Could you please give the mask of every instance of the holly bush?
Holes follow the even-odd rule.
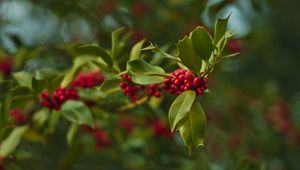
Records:
[[[297,169],[299,130],[297,111],[299,104],[297,96],[292,96],[291,101],[285,99],[284,94],[289,95],[289,90],[280,95],[280,87],[284,87],[286,73],[275,72],[283,62],[277,63],[268,56],[276,55],[275,45],[277,41],[272,38],[276,36],[276,29],[271,29],[258,22],[260,17],[269,17],[269,8],[274,6],[271,2],[262,0],[252,0],[248,2],[231,0],[209,1],[178,1],[174,0],[162,1],[155,0],[147,1],[132,0],[128,1],[115,0],[87,1],[31,0],[33,1],[2,1],[0,8],[1,22],[0,76],[0,170],[5,169],[19,170],[24,169],[185,169]],[[243,24],[230,24],[231,20],[236,20],[237,10],[244,12],[245,18],[254,29],[246,36],[239,32]],[[279,17],[270,17],[281,21]],[[255,56],[267,56],[259,59]],[[275,31],[270,33],[263,29]]]

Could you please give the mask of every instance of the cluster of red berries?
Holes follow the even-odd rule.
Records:
[[[148,93],[150,96],[154,96],[158,98],[162,96],[162,95],[160,91],[160,84],[151,84],[150,86],[149,84]]]
[[[18,124],[22,124],[26,123],[28,119],[26,115],[19,109],[11,109],[9,113],[10,116],[13,121]]]
[[[3,59],[0,61],[0,73],[1,71],[3,75],[7,76],[11,73],[12,67],[13,62],[11,57],[7,57]]]
[[[150,124],[152,130],[155,135],[164,137],[168,138],[172,137],[172,135],[171,130],[160,120],[158,119],[154,121]]]
[[[122,78],[124,81],[120,83],[120,87],[123,89],[123,93],[129,96],[129,97],[132,102],[135,102],[138,98],[138,92],[144,91],[147,90],[147,92],[150,96],[154,96],[158,98],[162,96],[160,90],[159,84],[152,84],[148,86],[142,85],[137,85],[133,83],[130,75],[128,74],[124,74],[123,73]]]
[[[92,88],[99,85],[103,83],[104,79],[104,77],[100,71],[101,70],[95,70],[97,71],[88,72],[84,73],[86,72],[79,73],[75,79],[71,84],[72,87],[91,88]]]
[[[203,93],[207,88],[207,82],[208,78],[206,76],[205,78],[194,76],[190,70],[179,69],[170,74],[173,76],[165,78],[164,83],[163,89],[168,90],[169,93],[172,94],[180,94],[185,91],[188,90],[193,90],[195,91],[197,95],[202,95]]]
[[[93,128],[87,125],[83,125],[81,128],[82,132],[87,133],[92,135],[96,143],[96,148],[102,148],[111,144],[111,142],[107,133],[107,132],[97,127],[95,128]]]
[[[128,95],[131,101],[134,102],[137,100],[137,93],[140,89],[144,89],[145,87],[146,86],[141,86],[139,87],[134,84],[133,83],[131,78],[129,74],[126,74],[122,75],[122,80],[123,78],[124,82],[122,82],[118,85],[123,89],[123,94]]]
[[[70,100],[75,100],[79,99],[79,96],[77,92],[74,88],[66,88],[58,87],[54,92],[52,96],[51,97],[48,91],[41,93],[41,105],[50,109],[51,110],[60,110],[61,106],[65,101]]]

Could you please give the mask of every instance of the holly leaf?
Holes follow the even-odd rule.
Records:
[[[199,146],[204,145],[204,140],[206,123],[206,119],[205,114],[200,103],[196,100],[195,99],[192,105],[186,116],[180,123],[179,131],[181,136],[183,139],[188,149],[190,154],[191,154],[192,150],[193,150]]]
[[[32,89],[32,85],[31,84],[33,76],[29,73],[24,71],[19,71],[21,72],[17,72],[13,74],[14,79],[17,81],[20,86],[25,86],[29,88],[30,89]]]
[[[82,102],[80,101],[73,101],[72,100],[65,102],[62,106],[62,107],[60,111],[62,115],[63,116],[68,120],[71,122],[81,125],[86,124],[92,126],[94,125],[92,114],[88,107]]]
[[[227,18],[223,19],[218,19],[215,24],[214,37],[213,44],[216,45],[217,45],[224,35],[227,29],[228,22],[230,15]]]
[[[0,152],[0,156],[2,157],[6,157],[12,152],[13,152],[18,145],[22,137],[22,136],[28,129],[29,128],[28,125],[23,125],[25,126],[20,126],[13,129],[13,130],[5,140],[1,143]]]
[[[76,54],[83,55],[87,55],[100,57],[109,67],[111,67],[113,66],[113,62],[112,59],[108,53],[102,48],[98,46],[94,45],[81,45],[79,46],[74,46],[73,49],[74,50]]]
[[[142,40],[134,45],[132,49],[130,54],[130,58],[129,61],[137,59],[140,57],[141,50],[143,45],[145,41],[145,39]]]
[[[179,57],[184,65],[190,69],[191,70],[197,72],[199,72],[201,68],[202,63],[202,59],[195,53],[193,45],[191,39],[187,37],[186,37],[182,40],[180,40],[177,46],[178,46],[179,53]]]
[[[135,59],[137,60],[133,60],[127,63],[127,69],[130,73],[132,76],[132,81],[138,84],[150,84],[161,83],[166,75],[164,70],[160,67],[158,66],[154,66],[141,59]]]
[[[205,27],[198,27],[191,33],[191,37],[193,48],[196,54],[201,58],[208,60],[211,55],[211,54],[213,50],[212,38],[209,34],[204,28]]]
[[[196,97],[196,95],[195,91],[187,90],[189,91],[185,91],[178,96],[171,105],[169,111],[169,121],[171,128],[171,130],[172,132],[177,129],[178,123],[187,116],[188,112],[189,112]]]
[[[99,90],[102,92],[107,93],[109,93],[116,90],[117,89],[119,89],[119,85],[122,80],[120,79],[108,79],[104,81],[101,85]]]

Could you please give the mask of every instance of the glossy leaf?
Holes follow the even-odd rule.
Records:
[[[209,34],[204,28],[205,27],[198,27],[192,32],[191,37],[193,48],[196,54],[201,58],[208,60],[211,55],[211,54],[213,50],[212,38]]]
[[[1,143],[0,152],[0,156],[2,157],[6,157],[12,152],[13,152],[18,145],[20,141],[22,136],[28,129],[29,128],[28,125],[24,125],[26,126],[22,126],[14,128],[13,130],[7,138]]]
[[[105,93],[109,93],[115,90],[115,89],[119,89],[119,85],[121,81],[121,79],[107,79],[109,80],[105,80],[100,87],[100,91]]]
[[[152,75],[148,75],[136,74],[132,74],[132,81],[138,84],[144,85],[151,84],[155,84],[160,83],[164,81],[164,77],[161,75],[162,76]]]
[[[154,66],[141,59],[138,59],[131,61],[127,63],[127,70],[132,73],[140,74],[144,74],[157,73],[157,74],[161,73],[165,73],[163,69],[162,68],[158,66]]]
[[[164,78],[162,77],[166,76],[164,70],[160,67],[151,65],[145,61],[141,59],[137,59],[127,63],[127,70],[131,73],[133,82],[137,83],[138,84],[153,84],[162,82]]]
[[[27,88],[32,89],[32,85],[31,84],[33,76],[29,73],[24,71],[19,71],[21,72],[17,72],[13,74],[14,79],[18,82],[19,85],[29,87]]]
[[[174,101],[172,104],[169,109],[169,121],[171,128],[172,132],[177,129],[177,126],[180,121],[186,117],[191,108],[194,101],[196,97],[196,95],[195,91],[187,90],[189,91],[185,91],[178,96]]]
[[[65,102],[62,106],[62,107],[60,111],[65,118],[70,121],[74,123],[76,123],[80,125],[85,124],[92,126],[93,126],[93,118],[91,113],[89,109],[83,102],[79,101],[73,101],[72,100]]]
[[[179,57],[184,65],[190,69],[191,70],[197,72],[199,72],[201,68],[202,62],[201,58],[195,53],[192,42],[188,37],[183,38],[185,39],[179,41],[178,46],[179,53]]]
[[[139,59],[142,47],[145,41],[146,40],[141,40],[141,41],[135,44],[132,49],[130,54],[130,58],[129,61],[137,59]]]
[[[79,46],[75,46],[74,49],[77,54],[84,55],[88,55],[100,57],[109,67],[111,67],[113,66],[113,62],[109,54],[102,48],[98,46],[92,45],[81,45]]]
[[[197,100],[194,100],[193,104],[186,116],[181,122],[179,129],[179,131],[188,149],[190,154],[191,154],[192,150],[193,150],[199,146],[204,145],[204,141],[206,122],[206,117],[201,105],[200,104]]]
[[[215,24],[214,37],[213,44],[215,45],[219,44],[218,43],[224,35],[227,29],[227,26],[230,15],[227,18],[223,19],[218,19]]]

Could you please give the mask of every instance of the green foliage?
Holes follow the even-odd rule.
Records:
[[[186,91],[182,93],[174,100],[174,101],[170,107],[169,112],[169,121],[171,126],[171,130],[173,131],[177,130],[179,126],[178,125],[182,119],[186,118],[189,115],[187,115],[191,109],[193,103],[196,97],[196,95],[194,91]]]
[[[2,157],[6,157],[13,152],[18,145],[21,140],[22,135],[29,129],[28,125],[23,125],[25,126],[16,127],[4,141],[2,141],[0,149],[0,156]]]
[[[79,101],[67,101],[67,102],[63,104],[61,109],[60,111],[62,116],[63,116],[68,120],[79,125],[88,124],[86,125],[94,126],[94,123],[92,115],[90,110],[89,109],[83,102]]]
[[[137,83],[138,84],[150,84],[161,83],[163,80],[163,76],[166,76],[165,71],[160,67],[151,65],[145,61],[141,59],[137,59],[127,63],[127,70],[131,73],[133,82]]]
[[[191,155],[192,150],[193,150],[199,146],[203,146],[204,145],[204,141],[206,122],[206,117],[203,109],[199,102],[195,99],[191,107],[188,112],[185,116],[180,123],[181,124],[179,130],[180,133],[185,142],[185,143]]]

